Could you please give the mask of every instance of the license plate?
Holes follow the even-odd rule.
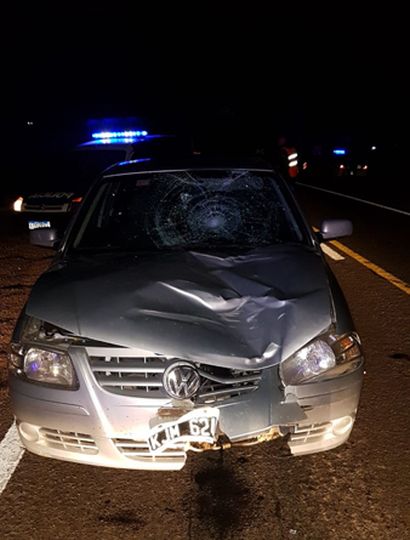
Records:
[[[45,221],[30,221],[28,222],[28,226],[30,230],[33,230],[41,228],[51,228],[51,222],[47,220],[43,220]]]
[[[193,410],[174,421],[159,424],[151,429],[147,440],[151,454],[155,455],[160,453],[169,447],[180,446],[188,442],[206,442],[212,444],[216,439],[216,434],[219,417],[219,409],[212,408],[208,408],[199,409]]]

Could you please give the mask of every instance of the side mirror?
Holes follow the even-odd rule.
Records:
[[[353,226],[350,220],[338,219],[328,219],[330,220],[325,220],[321,223],[320,230],[318,236],[320,242],[326,241],[342,237],[351,235],[353,231]]]
[[[30,230],[30,235],[30,243],[38,246],[51,248],[55,249],[57,244],[59,240],[58,234],[56,229],[51,228],[47,228],[41,229]]]

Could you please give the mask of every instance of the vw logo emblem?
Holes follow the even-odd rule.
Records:
[[[163,385],[166,392],[170,397],[181,400],[193,397],[199,390],[201,382],[199,373],[193,364],[185,361],[176,361],[167,367],[163,374]]]

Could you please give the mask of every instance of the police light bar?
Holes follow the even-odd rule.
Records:
[[[107,144],[107,145],[112,144],[132,144],[137,142],[139,138],[133,137],[119,137],[117,138],[105,138],[97,139],[93,140],[86,144],[92,145]]]
[[[127,139],[135,137],[144,137],[148,135],[148,132],[144,130],[143,131],[137,130],[139,131],[131,130],[127,130],[125,131],[108,131],[92,133],[92,138],[99,140],[114,139],[124,138]]]
[[[337,148],[333,150],[333,154],[338,155],[345,155],[346,153],[346,149],[338,148]]]

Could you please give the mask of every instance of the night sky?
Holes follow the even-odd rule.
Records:
[[[2,50],[3,98],[2,117],[8,133],[27,133],[26,121],[34,121],[34,129],[51,134],[57,129],[74,130],[88,118],[123,115],[140,117],[150,130],[175,132],[181,129],[209,139],[212,133],[242,133],[253,140],[273,138],[284,131],[296,140],[353,137],[369,140],[398,137],[398,131],[407,125],[406,113],[409,90],[406,84],[405,17],[394,8],[389,12],[373,9],[361,12],[342,3],[332,3],[331,8],[301,8],[296,4],[250,3],[246,10],[234,5],[224,10],[216,4],[191,3],[191,8],[164,8],[159,1],[148,13],[138,2],[112,2],[112,8],[75,7],[75,3],[50,3],[48,7],[17,7],[3,14],[3,24],[8,30]]]

